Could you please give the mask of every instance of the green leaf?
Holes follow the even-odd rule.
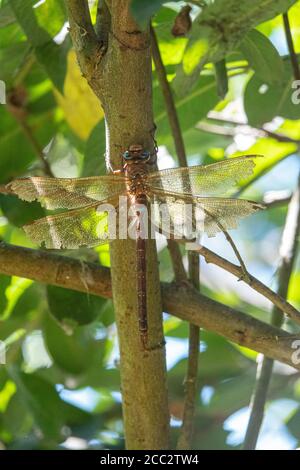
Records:
[[[84,155],[84,159],[82,172],[82,176],[87,176],[102,175],[106,173],[105,150],[106,146],[105,133],[105,123],[102,119],[94,128],[86,142],[85,150]]]
[[[42,208],[39,203],[34,202],[30,203],[23,201],[14,196],[8,195],[0,195],[0,206],[3,213],[6,216],[10,223],[18,227],[21,227],[27,223],[31,222],[44,216],[45,212]]]
[[[17,23],[15,23],[1,29],[0,54],[0,79],[6,83],[6,88],[9,89],[28,54],[30,50],[30,44],[26,39],[23,32]]]
[[[10,0],[10,4],[18,21],[31,43],[33,47],[38,47],[52,40],[52,37],[59,33],[66,20],[65,12],[61,1],[57,0],[48,0],[42,3],[37,7],[34,6],[37,4],[36,0]]]
[[[106,300],[96,296],[54,286],[49,285],[47,288],[47,296],[49,308],[51,313],[59,322],[67,327],[71,327],[72,328],[77,325],[85,325],[94,321],[100,314],[102,309],[105,304]],[[88,273],[84,272],[84,268],[81,276],[85,277]]]
[[[215,72],[217,85],[217,89],[218,95],[222,100],[226,98],[225,97],[228,91],[228,78],[226,66],[226,62],[223,58],[222,60],[218,61],[214,64],[215,68]]]
[[[54,387],[43,379],[34,374],[26,374],[21,372],[14,367],[10,372],[10,373],[17,386],[17,394],[21,393],[24,405],[32,415],[36,425],[42,434],[43,437],[60,441],[62,439],[62,435],[64,422],[64,417],[62,412],[63,408],[63,403],[60,399]]]
[[[263,155],[264,157],[257,160],[255,168],[252,176],[245,180],[244,184],[248,186],[248,185],[256,180],[269,171],[278,163],[288,156],[296,152],[297,150],[297,144],[291,143],[283,143],[271,138],[262,138],[258,140],[257,139],[256,143],[247,149],[247,154]],[[231,156],[233,157],[238,156],[243,154],[246,152],[237,152]]]
[[[51,316],[47,315],[43,331],[47,348],[56,365],[65,371],[72,374],[81,374],[87,370],[93,361],[95,354],[99,350],[100,355],[104,355],[101,351],[101,345],[99,341],[95,341],[90,333],[85,328],[77,328],[72,335],[67,335],[63,330]]]
[[[36,56],[39,61],[44,67],[49,77],[52,81],[59,91],[63,92],[64,87],[64,83],[67,70],[67,54],[71,46],[71,42],[68,36],[60,46],[51,42],[46,43],[40,46],[35,48]]]
[[[205,117],[209,110],[213,109],[220,99],[217,95],[215,79],[211,76],[204,76],[199,79],[197,86],[189,93],[184,97],[175,97],[175,102],[182,131],[185,132],[197,125],[195,124]],[[155,120],[157,127],[157,137],[159,145],[172,145],[172,137],[170,131],[169,122],[166,111],[163,98],[159,87],[155,87],[154,92],[154,102]]]
[[[277,84],[269,84],[254,74],[247,84],[244,94],[244,107],[248,118],[249,124],[258,127],[267,122],[271,121],[274,117],[279,116],[290,119],[300,119],[300,108],[299,104],[294,104],[292,100],[292,96],[295,90],[291,87],[294,80],[290,67],[285,67],[283,83]]]
[[[260,23],[266,21],[279,14],[287,10],[296,0],[253,0],[250,2],[247,0],[218,0],[203,9],[194,22],[189,41],[184,53],[183,62],[178,68],[174,84],[176,92],[182,96],[185,95],[196,82],[200,72],[204,65],[209,62],[215,62],[223,59],[228,52],[236,48],[245,35],[254,27]]]
[[[5,4],[3,7],[1,4],[0,13],[0,28],[2,28],[11,24],[15,22],[16,19],[13,11],[10,5],[9,4]]]
[[[0,106],[0,119],[1,123],[0,130],[0,151],[1,155],[0,164],[0,181],[5,183],[12,178],[20,175],[26,171],[28,167],[36,158],[35,151],[31,143],[26,136],[21,128],[13,117],[8,112],[4,106]],[[34,137],[42,149],[47,145],[57,129],[58,123],[56,122],[54,113],[47,112],[29,116],[27,122],[30,128],[34,131]]]
[[[7,299],[5,293],[7,287],[9,286],[11,281],[11,277],[6,275],[0,274],[0,316],[5,310],[7,303]]]
[[[31,44],[35,49],[36,56],[39,61],[45,68],[49,76],[57,88],[62,92],[67,66],[67,53],[70,47],[70,42],[68,37],[61,46],[53,42],[53,37],[60,31],[66,19],[65,13],[60,0],[48,0],[36,8],[34,8],[35,0],[31,0],[25,3],[24,0],[11,0],[12,7],[18,21]]]
[[[241,51],[251,67],[256,73],[258,77],[270,84],[277,84],[283,80],[283,62],[277,50],[268,38],[257,30],[253,29],[245,36],[239,47]]]
[[[175,37],[171,34],[171,30],[175,20],[177,12],[170,8],[164,7],[159,10],[153,21],[153,25],[159,44],[160,55],[165,66],[173,64],[178,64],[181,62],[186,44],[188,40],[186,37]]]
[[[300,408],[297,409],[292,415],[286,424],[289,431],[299,440],[300,440]]]
[[[150,20],[153,15],[157,12],[166,1],[167,0],[132,0],[131,4],[131,8],[133,15],[140,26],[144,28]],[[180,1],[176,0],[174,1]]]

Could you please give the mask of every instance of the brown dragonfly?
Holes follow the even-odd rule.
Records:
[[[146,240],[149,235],[149,228],[143,229],[146,220],[141,218],[141,207],[148,207],[154,205],[162,205],[167,208],[167,212],[158,212],[154,225],[159,231],[163,224],[163,217],[169,216],[170,220],[167,231],[171,237],[178,236],[175,227],[187,225],[199,210],[202,215],[200,231],[204,231],[210,236],[229,229],[236,228],[239,219],[265,207],[252,201],[227,197],[237,184],[252,175],[257,155],[246,155],[207,165],[151,171],[151,154],[140,145],[133,145],[122,154],[123,169],[110,175],[81,178],[65,178],[35,177],[16,179],[7,185],[7,190],[14,193],[24,200],[29,201],[37,200],[46,208],[51,210],[61,208],[71,210],[43,218],[24,226],[25,231],[32,241],[51,249],[63,249],[78,248],[83,246],[90,247],[108,243],[116,238],[116,231],[109,222],[110,212],[108,208],[115,208],[120,212],[120,196],[126,199],[131,209],[131,218],[135,219],[137,295],[139,329],[143,344],[146,348],[148,327],[147,318],[146,275]],[[181,210],[187,206],[191,207],[192,212]],[[192,219],[192,228],[196,222]]]

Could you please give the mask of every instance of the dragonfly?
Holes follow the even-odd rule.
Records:
[[[103,176],[76,178],[31,177],[15,179],[6,186],[7,190],[25,201],[39,201],[42,206],[49,210],[62,209],[68,210],[32,222],[24,226],[24,230],[32,241],[49,249],[74,249],[82,247],[92,247],[108,243],[116,239],[115,229],[111,231],[108,206],[120,211],[120,197],[125,198],[131,209],[131,218],[135,219],[134,225],[136,249],[136,283],[139,332],[143,347],[147,349],[148,333],[147,305],[146,252],[149,229],[145,229],[145,222],[141,217],[141,207],[162,205],[167,208],[167,214],[171,222],[168,227],[170,238],[177,234],[176,227],[185,225],[192,220],[192,227],[196,227],[193,219],[198,210],[202,215],[201,232],[205,232],[209,237],[236,227],[241,219],[265,207],[261,203],[232,197],[232,191],[239,183],[252,175],[259,155],[245,155],[206,165],[201,165],[153,171],[152,153],[139,144],[133,144],[122,155],[122,169]],[[157,231],[162,227],[165,212],[158,212],[154,225]],[[187,205],[193,209],[188,213],[181,209]]]

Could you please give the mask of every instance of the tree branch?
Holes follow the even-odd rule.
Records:
[[[98,38],[101,42],[107,46],[108,42],[108,37],[111,25],[111,17],[109,9],[106,0],[98,0],[96,21],[95,30]]]
[[[292,345],[295,340],[300,339],[300,335],[292,335],[285,331],[279,329],[206,297],[187,284],[168,283],[162,283],[163,309],[168,313],[199,326],[215,332],[236,343],[262,353],[271,358],[290,365],[300,371],[300,364],[294,364],[292,360],[293,349]],[[40,282],[67,288],[108,298],[112,297],[109,269],[93,263],[84,262],[63,256],[40,250],[34,250],[0,243],[0,272],[7,275],[14,275],[31,279]]]
[[[243,277],[244,272],[242,268],[232,263],[218,255],[213,252],[207,248],[200,245],[194,248],[204,257],[207,263],[212,263],[218,266],[242,280],[255,290],[268,299],[282,312],[286,313],[295,323],[300,324],[300,312],[283,298],[280,294],[277,294],[260,281],[253,276],[247,272],[247,276]]]
[[[278,295],[285,300],[287,297],[290,280],[297,253],[299,232],[300,228],[300,178],[299,176],[298,186],[294,193],[290,202],[282,237],[280,251],[281,256],[278,273]],[[273,365],[274,360],[267,357],[263,357],[257,371],[257,377],[254,391],[250,406],[251,412],[246,432],[245,441],[243,446],[245,450],[254,450],[256,446],[263,419],[267,395],[272,375]],[[275,305],[272,312],[271,324],[280,328],[284,320],[281,310]]]
[[[169,122],[171,129],[176,151],[178,158],[180,166],[184,166],[184,167],[188,165],[184,143],[180,127],[180,125],[170,85],[167,79],[166,72],[161,57],[157,40],[154,29],[151,24],[150,28],[151,38],[151,45],[152,55],[155,66],[156,71],[163,94],[167,112]]]
[[[187,449],[191,448],[197,386],[198,362],[199,354],[200,331],[198,326],[191,324],[189,326],[189,341],[188,364],[187,375],[185,381],[185,399],[183,417],[181,432],[178,442],[178,448],[183,449]],[[150,24],[151,45],[152,55],[159,81],[162,91],[175,147],[179,163],[181,167],[186,167],[188,164],[184,142],[179,120],[172,92],[161,56],[158,43],[154,29]],[[199,279],[200,273],[199,257],[195,253],[189,252],[188,256],[189,270],[189,277],[192,284],[199,291],[200,285]],[[174,245],[174,241],[169,240],[168,245],[172,250],[171,253],[175,275],[176,279],[183,276],[181,266],[178,262],[178,254]],[[180,271],[176,272],[177,268]]]
[[[92,24],[87,0],[65,0],[70,26],[70,32],[72,40],[83,75],[85,76],[93,88],[93,82],[99,80],[100,72],[100,63],[106,51],[106,45],[99,40]]]
[[[293,70],[295,80],[300,80],[300,71],[299,67],[298,60],[295,50],[292,36],[291,31],[288,15],[288,12],[287,12],[283,14],[283,20],[286,39],[289,51],[289,54],[291,63]]]
[[[199,350],[200,340],[201,335],[199,326],[191,323],[189,325],[189,339],[188,360],[187,371],[185,381],[185,398],[182,425],[181,430],[177,445],[177,449],[190,449],[192,446],[192,442],[194,427],[196,404],[198,385]],[[199,254],[192,252],[188,252],[189,268],[189,278],[195,289],[199,292],[200,288],[200,265]]]

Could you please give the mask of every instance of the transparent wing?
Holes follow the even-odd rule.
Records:
[[[202,196],[212,196],[225,195],[230,189],[234,189],[238,183],[246,179],[251,176],[255,167],[256,160],[262,156],[256,155],[247,155],[238,157],[207,165],[203,165],[181,168],[177,168],[162,170],[148,174],[148,183],[151,190],[158,189],[163,189],[167,191],[189,193],[196,194]]]
[[[62,213],[52,216],[48,216],[28,224],[23,227],[29,238],[35,243],[51,249],[73,249],[81,247],[91,247],[107,243],[116,238],[117,230],[117,212],[118,196],[83,208]]]
[[[7,189],[17,195],[22,199],[31,202],[38,199],[42,206],[48,209],[55,209],[60,208],[73,209],[87,206],[96,201],[101,201],[111,196],[125,191],[125,178],[121,176],[111,175],[104,176],[81,178],[62,178],[36,177],[17,179],[7,185]]]
[[[176,236],[176,238],[191,238],[196,237],[204,232],[210,237],[214,236],[219,232],[236,228],[241,218],[248,216],[260,209],[264,209],[264,205],[251,201],[241,199],[221,198],[206,198],[172,193],[168,193],[161,191],[156,191],[152,193],[152,219],[155,225],[165,234],[169,233]]]

